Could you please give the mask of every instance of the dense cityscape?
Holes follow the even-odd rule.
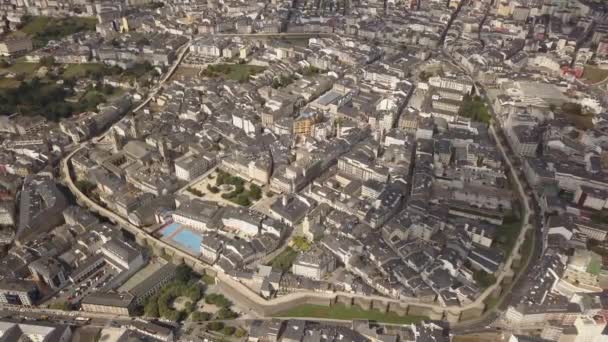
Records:
[[[256,2],[244,0],[0,0],[0,341],[112,341],[459,342],[593,342],[608,341],[608,3],[603,0],[304,0]]]

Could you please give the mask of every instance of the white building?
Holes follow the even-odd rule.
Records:
[[[102,246],[101,251],[107,262],[117,269],[133,271],[141,268],[144,264],[143,255],[137,249],[122,241],[113,238]]]
[[[222,218],[222,222],[227,229],[234,231],[238,234],[249,236],[253,236],[258,234],[260,229],[263,217],[259,214],[250,210],[240,209],[233,209],[227,211]]]
[[[292,272],[293,274],[317,280],[321,280],[326,274],[332,272],[336,266],[336,259],[332,254],[325,252],[323,249],[315,248],[307,252],[300,254],[296,259],[292,267]]]

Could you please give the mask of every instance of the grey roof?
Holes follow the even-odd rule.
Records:
[[[134,296],[128,293],[97,292],[93,292],[83,298],[82,304],[86,304],[117,307],[125,308],[130,307],[131,303],[133,302]]]
[[[113,238],[104,244],[102,247],[103,248],[109,251],[123,260],[127,262],[130,262],[142,254],[139,251],[127,243],[117,239]]]

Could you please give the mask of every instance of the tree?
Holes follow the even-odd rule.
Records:
[[[218,311],[217,314],[218,319],[222,320],[233,319],[238,317],[238,314],[227,307],[224,307]]]
[[[475,280],[480,287],[485,288],[486,288],[492,285],[496,282],[496,277],[492,274],[487,273],[484,271],[476,271],[473,275]]]
[[[223,334],[227,336],[231,336],[235,333],[236,329],[235,327],[229,326],[225,326],[222,331]]]
[[[144,312],[145,316],[149,317],[153,317],[155,318],[159,317],[158,297],[154,297],[150,298],[148,302],[145,306],[144,308]]]
[[[55,58],[52,56],[46,56],[41,58],[39,63],[40,65],[49,68],[47,67],[51,67],[55,65]]]
[[[234,334],[235,337],[240,338],[244,337],[246,334],[246,330],[242,329],[243,328],[238,328]]]
[[[60,301],[58,302],[52,303],[50,306],[51,309],[58,310],[69,311],[72,309],[71,304],[67,301]]]
[[[77,188],[86,195],[90,197],[91,192],[96,188],[96,184],[93,183],[87,180],[78,180],[76,183]]]
[[[228,307],[232,305],[232,303],[222,295],[220,294],[210,294],[205,297],[205,302],[208,304],[212,304],[219,307]]]
[[[241,206],[249,206],[251,203],[247,194],[239,194],[234,201],[237,204]]]
[[[176,280],[179,282],[186,283],[191,279],[193,274],[192,269],[188,266],[184,264],[180,264],[176,269]]]
[[[192,283],[189,287],[184,294],[186,296],[192,300],[194,302],[196,302],[201,299],[202,295],[202,290],[200,286],[196,283]]]
[[[213,331],[219,331],[223,329],[224,328],[224,324],[221,322],[211,322],[206,325],[207,329]]]
[[[192,321],[199,322],[206,321],[210,320],[212,316],[210,313],[206,312],[194,311],[191,316]]]
[[[259,200],[262,196],[262,192],[261,188],[257,185],[256,184],[252,184],[249,189],[249,193],[252,199]]]
[[[582,106],[580,104],[576,103],[568,102],[569,103],[565,103],[562,105],[562,109],[565,113],[573,115],[579,115],[579,116],[583,114]]]

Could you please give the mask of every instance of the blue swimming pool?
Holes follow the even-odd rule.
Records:
[[[191,253],[196,255],[200,254],[200,246],[202,241],[202,237],[201,235],[187,229],[183,228],[181,231],[174,235],[171,239],[188,250]]]
[[[166,236],[170,236],[171,234],[175,233],[180,226],[180,224],[175,222],[170,224],[169,225],[162,229],[161,234],[166,237]]]

